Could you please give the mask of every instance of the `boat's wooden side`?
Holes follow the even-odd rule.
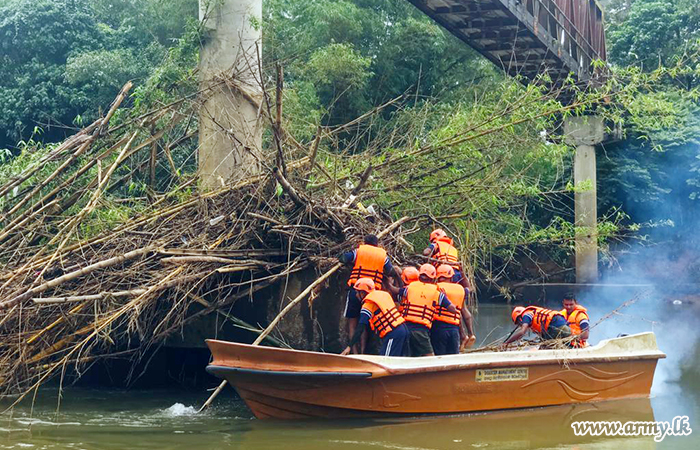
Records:
[[[351,417],[381,415],[458,413],[556,405],[648,396],[657,360],[664,355],[657,350],[611,345],[588,351],[548,351],[500,353],[421,358],[344,357],[316,353],[274,349],[211,341],[210,346],[215,359],[207,370],[220,377],[227,378],[258,418]]]

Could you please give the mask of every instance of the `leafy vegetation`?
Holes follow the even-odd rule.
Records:
[[[657,238],[686,239],[700,217],[694,212],[697,208],[699,182],[700,154],[698,150],[700,131],[700,107],[698,100],[700,33],[700,8],[697,2],[690,0],[611,0],[609,7],[608,21],[609,59],[616,68],[639,77],[654,73],[654,87],[641,89],[625,100],[625,110],[620,117],[624,124],[625,135],[622,140],[606,145],[604,157],[599,159],[599,185],[606,188],[598,190],[601,209],[621,208],[630,215],[630,222],[666,225],[660,228],[644,228],[641,232],[653,231]]]

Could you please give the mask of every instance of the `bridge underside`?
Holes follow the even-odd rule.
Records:
[[[606,60],[602,11],[594,0],[409,0],[412,4],[510,75],[524,77],[524,81],[531,81],[546,71],[555,83],[564,79],[572,72],[579,81],[589,80],[592,75],[591,63],[595,60]]]

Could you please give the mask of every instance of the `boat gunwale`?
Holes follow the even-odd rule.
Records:
[[[349,378],[353,379],[358,378],[371,378],[373,374],[370,372],[328,372],[292,371],[266,370],[236,367],[221,365],[209,364],[205,370],[211,374],[223,378],[216,372],[231,373],[249,375],[287,376],[293,376],[298,377],[300,376],[312,378],[331,378],[335,377],[342,378]]]
[[[238,373],[274,376],[297,376],[353,378],[377,378],[389,376],[416,374],[430,372],[441,372],[461,370],[501,368],[518,366],[565,365],[575,366],[581,364],[622,362],[627,360],[636,361],[658,360],[666,357],[655,355],[638,355],[636,356],[628,356],[588,358],[575,360],[567,359],[532,360],[528,361],[522,360],[514,360],[484,363],[473,363],[442,365],[423,366],[409,368],[383,367],[384,372],[341,372],[335,371],[331,372],[295,370],[282,371],[278,370],[250,369],[231,365],[209,364],[206,369],[209,373],[215,374],[209,368],[225,368]]]

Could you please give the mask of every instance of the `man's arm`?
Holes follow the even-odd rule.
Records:
[[[353,249],[353,251],[346,252],[342,254],[338,257],[338,260],[343,264],[347,265],[354,264],[356,257],[356,253]]]
[[[398,296],[401,292],[402,288],[400,287],[395,286],[392,282],[386,279],[385,279],[383,283],[384,288],[394,297]]]
[[[587,320],[582,320],[580,324],[581,331],[580,338],[580,339],[584,340],[588,340],[589,338],[589,321]]]
[[[351,351],[353,346],[357,344],[360,340],[363,333],[367,328],[369,324],[360,322],[356,328],[355,332],[350,341],[347,347],[342,351],[340,355],[348,355]]]
[[[389,257],[387,255],[383,269],[385,275],[385,279],[390,277],[394,279],[399,287],[403,287],[404,283],[401,277],[401,274],[397,267],[393,266]]]
[[[404,281],[398,268],[397,267],[393,267],[394,277],[400,287],[404,287],[405,285]]]
[[[441,306],[451,313],[455,314],[459,314],[459,310],[451,303],[444,293],[440,292],[439,302],[440,306]]]
[[[371,312],[363,308],[361,311],[359,320],[355,332],[351,338],[349,343],[345,350],[341,351],[341,355],[346,355],[350,353],[353,346],[359,342],[364,331],[368,328],[370,319],[372,314]]]
[[[471,336],[475,336],[475,334],[473,330],[473,318],[466,305],[465,303],[461,311],[462,317],[462,321],[464,324],[467,330],[468,335],[471,337]]]
[[[520,339],[527,333],[529,328],[530,328],[530,324],[524,323],[519,326],[519,327],[515,333],[513,334],[504,342],[504,346],[516,341]]]
[[[424,257],[425,256],[430,256],[433,254],[434,250],[434,244],[431,243],[429,246],[424,249],[422,253]]]

